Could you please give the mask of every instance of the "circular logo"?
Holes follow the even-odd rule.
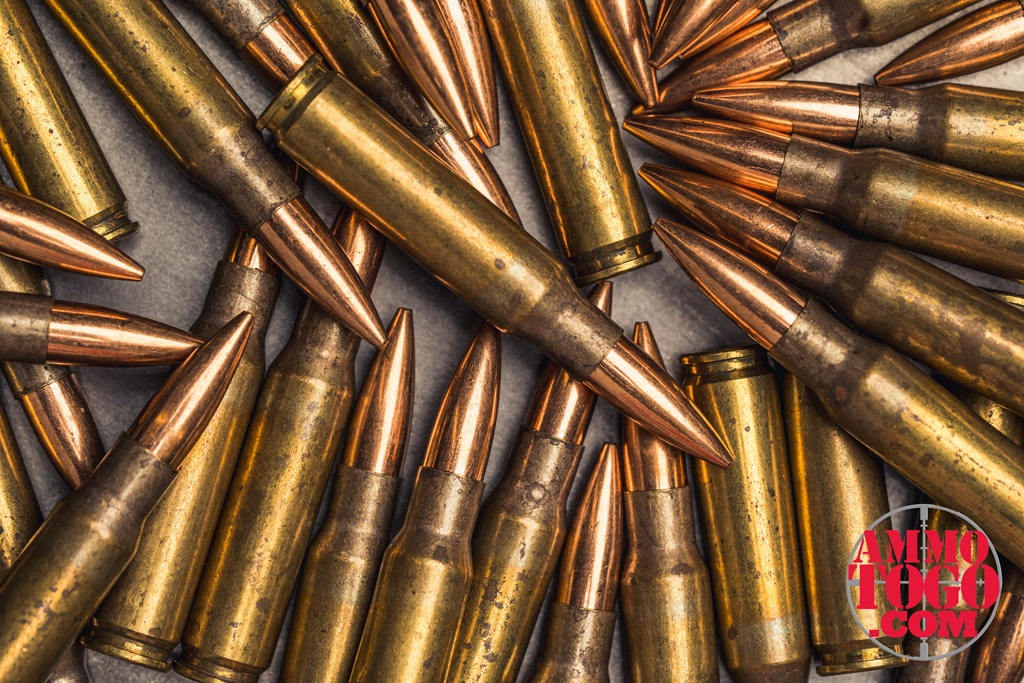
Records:
[[[849,557],[846,583],[849,606],[865,634],[880,648],[894,655],[909,659],[928,661],[951,656],[971,646],[991,624],[1002,589],[1002,572],[998,556],[987,536],[972,520],[957,511],[931,504],[903,506],[877,519],[859,538]],[[908,636],[920,640],[919,656],[899,653],[879,638],[903,639]],[[910,511],[919,512],[919,524],[914,528],[901,532],[884,523],[895,515]],[[929,644],[937,638],[955,640],[957,648],[939,655],[929,655]]]

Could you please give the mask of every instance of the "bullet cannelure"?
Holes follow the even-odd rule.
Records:
[[[846,0],[795,0],[768,12],[766,19],[752,24],[685,63],[659,83],[660,100],[655,107],[646,110],[650,113],[661,113],[686,108],[694,92],[725,84],[771,79],[806,68],[840,52],[853,48],[879,46],[912,32],[972,4],[978,0],[857,0],[851,3]],[[641,113],[644,109],[637,107],[632,113]]]
[[[5,0],[0,5],[0,96],[6,104],[0,111],[0,154],[19,190],[72,216],[106,239],[116,241],[136,231],[139,227],[127,214],[125,197],[25,1]]]
[[[682,5],[684,9],[667,16],[663,26],[659,27],[655,35],[650,61],[658,70],[692,47],[694,43],[723,18],[728,11],[737,3],[729,1],[715,0],[700,0],[696,2],[687,2]],[[653,107],[654,103],[644,103],[645,107]],[[744,0],[743,4],[748,5],[753,4],[748,0]]]
[[[718,682],[718,660],[710,575],[696,543],[691,486],[687,484],[683,454],[624,417],[622,423],[624,486],[623,497],[626,545],[620,584],[621,604],[625,634],[627,670],[631,683],[683,683],[695,681]],[[648,323],[637,323],[632,339],[646,354],[664,364]]]
[[[251,315],[243,313],[225,326],[175,370],[96,469],[89,480],[59,502],[16,560],[0,589],[0,622],[7,625],[0,634],[0,682],[20,683],[42,680],[70,645],[133,556],[147,516],[169,485],[219,404],[239,360],[252,323]]]
[[[637,351],[620,329],[577,292],[564,268],[547,250],[473,187],[450,171],[345,79],[313,60],[277,98],[261,119],[286,151],[384,234],[500,330],[535,343],[576,378],[582,380],[612,404],[676,446],[725,465],[732,459],[704,418],[682,395],[670,376]],[[325,139],[331,139],[331,154],[324,154]],[[366,140],[375,141],[368,152]]]
[[[430,436],[422,464],[417,473],[404,523],[385,551],[350,678],[351,683],[374,681],[402,681],[408,683],[438,683],[444,679],[472,577],[471,539],[484,488],[482,481],[490,450],[496,418],[501,358],[501,335],[485,322],[476,334],[449,383]]]
[[[771,357],[810,386],[833,419],[941,505],[967,510],[1004,557],[1017,564],[1024,560],[1021,544],[1024,532],[1024,451],[888,346],[857,335],[831,315],[823,305],[799,293],[741,254],[691,229],[663,219],[654,226],[674,257],[703,291],[747,333],[770,352]]]
[[[780,203],[830,214],[866,236],[1013,280],[1024,278],[1024,265],[1019,255],[1024,252],[1024,189],[1013,184],[886,149],[852,150],[798,136],[788,136],[742,124],[671,116],[646,116],[627,119],[626,128],[645,141],[705,173],[775,197]]]
[[[484,147],[495,147],[499,141],[499,127],[497,93],[494,66],[490,42],[478,0],[443,0],[436,3],[436,10],[442,18],[463,75],[475,134]]]
[[[651,246],[650,220],[641,195],[576,4],[549,0],[484,0],[483,5],[494,45],[560,249],[578,286],[582,286],[654,263],[661,255]]]
[[[880,70],[874,78],[881,85],[906,85],[951,78],[983,70],[1012,60],[1024,53],[1024,7],[1019,0],[1001,0],[975,10],[943,26],[901,54]]]
[[[243,311],[254,315],[253,328],[225,397],[176,478],[148,519],[136,555],[91,620],[83,641],[90,649],[157,670],[168,671],[170,652],[180,640],[201,573],[265,369],[264,338],[280,285],[276,267],[264,250],[241,229],[237,229],[214,274],[203,308],[191,332],[205,338]]]
[[[752,258],[784,280],[825,299],[852,324],[959,383],[1003,403],[1024,413],[1024,311],[1005,303],[949,273],[897,247],[885,243],[857,239],[825,223],[809,211],[795,211],[754,192],[704,176],[662,167],[646,166],[640,172],[666,198],[699,227],[746,251]]]
[[[473,537],[473,578],[446,678],[447,683],[503,683],[516,680],[545,595],[553,577],[566,533],[566,500],[573,483],[596,400],[594,393],[555,363],[548,362],[499,484],[483,502]],[[595,284],[588,298],[607,315],[611,314],[612,286],[608,281]]]
[[[653,106],[657,99],[657,85],[655,71],[650,61],[651,47],[649,28],[649,19],[645,3],[641,0],[585,0],[584,4],[593,26],[604,49],[624,82],[638,100],[646,106]]]
[[[793,491],[781,405],[776,380],[764,352],[756,346],[714,350],[682,356],[683,388],[717,423],[737,458],[727,471],[694,462],[695,486],[701,510],[721,646],[726,668],[738,683],[806,681],[812,659],[800,556],[794,550],[799,546]],[[741,571],[753,557],[757,557],[756,572]]]
[[[613,444],[605,444],[578,503],[563,549],[554,597],[549,610],[541,652],[528,683],[609,683],[608,666],[616,617],[615,604],[618,588],[623,544],[622,487],[618,448]]]
[[[175,671],[194,680],[255,681],[269,665],[314,524],[341,441],[355,395],[354,364],[359,338],[309,299],[300,311],[287,344],[270,366],[259,393],[182,638],[183,651],[174,662]],[[366,223],[344,209],[335,222],[335,234],[368,290],[373,287],[383,254],[384,239]],[[275,562],[258,561],[272,555]]]
[[[274,158],[253,126],[251,112],[160,0],[46,0],[50,9],[101,71],[116,92],[187,176],[215,194],[226,206],[240,226],[260,242],[287,275],[326,310],[372,344],[384,343],[384,330],[371,301],[350,263],[301,193],[298,186]]]
[[[402,465],[412,417],[414,361],[412,310],[400,309],[391,324],[388,343],[379,351],[370,368],[355,405],[344,452],[335,476],[327,516],[306,554],[281,675],[284,680],[328,683],[348,680],[374,590],[381,559],[388,543],[401,481]]]
[[[1008,179],[1024,179],[1024,167],[1015,151],[1024,143],[1024,134],[1015,123],[1024,104],[1024,93],[955,84],[942,84],[916,89],[866,85],[854,86],[806,82],[766,81],[721,87],[696,93],[693,101],[695,106],[716,115],[784,133],[805,136],[836,144],[861,148],[884,147],[980,173]],[[939,126],[943,135],[934,134]]]

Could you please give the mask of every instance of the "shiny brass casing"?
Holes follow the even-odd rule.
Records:
[[[0,155],[20,191],[63,210],[109,240],[116,241],[136,231],[139,226],[127,216],[125,196],[99,146],[25,1],[21,0],[3,0],[0,4],[0,95],[6,105],[0,108]]]
[[[351,683],[398,681],[405,683],[437,683],[443,680],[472,576],[471,538],[484,487],[482,481],[429,467],[419,467],[403,526],[385,551],[372,601],[350,678]]]
[[[842,674],[901,666],[905,661],[881,649],[870,640],[861,627],[881,631],[881,610],[859,610],[860,624],[850,610],[846,582],[849,556],[866,529],[889,510],[882,462],[828,417],[818,400],[806,385],[790,373],[783,373],[782,395],[796,503],[812,641],[824,661],[816,668],[820,675]],[[877,639],[896,652],[901,652],[901,639],[882,636]],[[882,583],[875,590],[876,605],[890,605]],[[874,528],[881,533],[892,527],[887,520]]]
[[[552,601],[548,612],[545,636],[537,666],[527,681],[531,683],[609,683],[608,660],[614,633],[617,612],[583,608]]]
[[[147,521],[137,554],[94,616],[83,641],[90,649],[160,671],[170,670],[169,653],[179,643],[207,555],[263,377],[265,365],[264,340],[281,282],[273,274],[224,260],[219,263],[213,277],[202,312],[191,329],[204,340],[245,310],[254,316],[253,327],[243,354],[221,403],[175,480]]]
[[[795,135],[788,144],[775,195],[780,202],[830,214],[861,232],[884,241],[1010,279],[1024,279],[1024,265],[1015,255],[1024,251],[1024,189],[1015,185],[887,149],[849,150]]]
[[[576,4],[551,0],[485,0],[482,4],[488,26],[559,244],[575,280],[580,286],[618,275],[657,261],[661,254],[652,246],[651,222],[607,96]]]
[[[738,683],[806,680],[811,662],[811,653],[792,488],[781,406],[774,376],[763,351],[754,346],[683,356],[684,373],[683,389],[701,407],[728,442],[737,459],[727,470],[694,460],[697,493],[703,517],[709,569],[712,579],[721,645],[727,669]]]

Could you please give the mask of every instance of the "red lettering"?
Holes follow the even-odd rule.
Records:
[[[938,625],[938,620],[934,613],[922,610],[914,613],[907,621],[910,632],[913,636],[927,638],[936,633]]]
[[[925,596],[929,605],[946,609],[954,607],[960,601],[959,565],[955,563],[949,565],[937,565],[929,568],[924,580]],[[959,583],[942,585],[942,570],[948,571],[954,581]],[[948,547],[955,548],[955,544]]]
[[[904,624],[898,627],[895,626],[895,620],[898,619],[906,621],[907,615],[906,611],[898,610],[892,610],[883,615],[881,626],[884,634],[889,637],[901,638],[907,633],[907,628]]]
[[[951,610],[940,610],[938,614],[938,635],[943,638],[958,637],[965,637],[972,638],[977,636],[977,626],[976,622],[978,613],[974,611],[962,611],[958,613]]]

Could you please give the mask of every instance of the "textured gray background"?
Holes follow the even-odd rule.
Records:
[[[91,63],[37,0],[28,1],[128,197],[130,214],[141,224],[141,231],[120,245],[148,269],[141,283],[120,283],[56,273],[51,276],[57,297],[119,307],[187,328],[199,313],[210,276],[225,247],[231,224],[228,214],[213,196],[187,180],[125,107]],[[373,298],[385,322],[399,306],[414,308],[417,346],[416,399],[411,441],[405,466],[405,497],[425,445],[442,392],[478,322],[473,312],[397,249],[389,247]],[[674,374],[678,354],[750,342],[687,278],[667,256],[659,263],[615,280],[614,319],[629,330],[637,320],[650,320],[661,349]],[[108,446],[126,428],[169,371],[165,368],[144,369],[81,369],[78,374]],[[506,338],[503,347],[503,371],[498,423],[486,480],[489,488],[497,481],[544,361],[540,353],[518,340]],[[555,247],[544,208],[505,91],[501,89],[501,145],[488,153],[511,194],[527,229],[553,251]],[[271,93],[194,12],[171,0],[171,9],[257,115],[270,101]],[[868,81],[879,67],[934,28],[930,27],[882,48],[848,51],[799,74],[801,79],[849,83]],[[19,408],[4,385],[3,394],[42,507],[47,512],[67,491],[40,449]],[[95,682],[156,682],[180,676],[153,672],[90,652],[89,662]],[[274,358],[288,337],[301,297],[293,285],[285,284],[267,337],[268,360]],[[581,473],[588,473],[602,442],[618,440],[618,415],[600,402],[589,431]],[[1012,63],[960,80],[977,84],[1018,90],[1022,64]],[[597,54],[614,109],[621,119],[633,103],[599,48]],[[328,223],[337,212],[340,202],[311,180],[306,195]],[[625,134],[625,141],[636,167],[647,161],[673,165],[671,160]],[[893,507],[912,502],[916,495],[910,485],[889,471],[890,497]],[[954,266],[953,271],[980,285],[1020,289],[1004,281]],[[611,661],[612,680],[624,681],[621,639],[616,638]],[[641,182],[653,218],[674,212]],[[836,678],[859,683],[889,681],[889,671]],[[261,681],[276,681],[283,649],[282,638],[273,665]],[[540,641],[537,628],[520,680],[525,680]],[[364,373],[372,352],[363,344],[357,360],[359,378]],[[570,510],[582,488],[583,475],[572,488]],[[730,680],[722,668],[722,681]]]

